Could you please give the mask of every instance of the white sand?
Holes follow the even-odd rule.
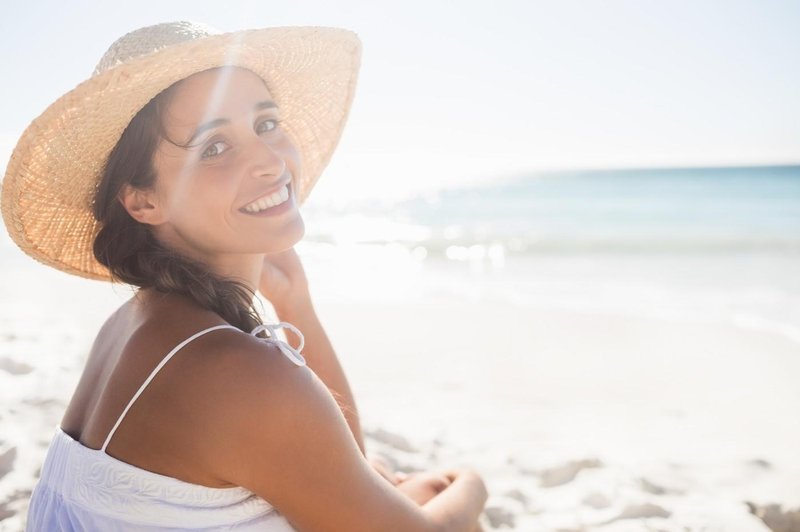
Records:
[[[450,298],[433,302],[349,303],[322,297],[316,304],[354,388],[371,452],[384,452],[402,470],[470,465],[484,475],[491,493],[484,519],[485,529],[550,530],[768,531],[767,526],[749,511],[748,500],[778,520],[787,508],[800,508],[800,347],[786,336],[720,325],[518,306]],[[52,432],[62,415],[97,327],[108,313],[125,298],[125,292],[37,267],[26,261],[23,269],[7,269],[0,299],[0,531],[22,529],[28,499]],[[772,503],[782,505],[782,511],[765,508]],[[28,286],[20,279],[38,279]]]
[[[495,526],[506,524],[521,530],[645,530],[648,525],[659,530],[767,530],[762,522],[750,514],[745,501],[800,507],[800,425],[798,421],[800,361],[798,345],[783,337],[728,327],[515,307],[508,304],[467,303],[318,305],[351,377],[365,422],[405,436],[420,452],[404,459],[416,466],[423,455],[423,465],[472,465],[484,474],[491,491],[487,512]]]

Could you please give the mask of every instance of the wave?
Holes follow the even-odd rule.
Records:
[[[397,243],[412,248],[420,248],[433,255],[479,256],[493,249],[508,254],[618,252],[687,253],[704,252],[800,252],[800,166],[775,167],[617,170],[531,174],[479,184],[468,184],[397,201],[355,203],[343,208],[322,207],[311,213],[309,237],[321,241],[382,244]]]
[[[534,237],[518,237],[486,239],[452,238],[438,238],[434,237],[411,239],[352,238],[343,240],[333,235],[309,234],[305,240],[311,243],[377,245],[399,245],[417,253],[423,253],[427,256],[453,259],[458,257],[487,258],[500,255],[530,255],[554,253],[661,253],[677,254],[698,253],[763,253],[800,254],[800,239],[728,238],[617,238]]]

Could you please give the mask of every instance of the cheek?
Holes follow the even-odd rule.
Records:
[[[187,174],[186,178],[185,189],[183,193],[185,197],[190,198],[194,201],[217,203],[230,199],[236,192],[239,184],[242,167],[239,160],[233,160],[211,166],[196,168]]]
[[[209,227],[218,227],[221,221],[226,220],[234,204],[235,193],[231,187],[227,185],[224,180],[217,180],[217,184],[210,180],[201,180],[192,175],[191,182],[176,187],[167,193],[169,204],[170,218],[191,231],[204,230]]]
[[[283,134],[279,146],[282,156],[286,162],[294,167],[299,168],[301,165],[301,158],[296,145],[288,134]]]
[[[299,178],[302,174],[302,161],[298,150],[288,141],[284,153],[284,158],[292,173],[293,177],[292,186],[296,194],[298,192],[299,182]]]
[[[218,185],[213,187],[198,187],[192,190],[187,201],[187,206],[191,206],[194,211],[193,216],[200,219],[200,223],[213,221],[215,224],[224,219],[228,219],[231,211],[235,209],[236,199],[236,191],[235,187]]]

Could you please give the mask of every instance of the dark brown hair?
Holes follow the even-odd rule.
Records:
[[[132,119],[106,161],[96,193],[93,208],[94,217],[101,223],[101,229],[94,240],[93,252],[96,259],[109,269],[113,279],[142,288],[154,288],[160,291],[181,294],[189,298],[202,307],[213,311],[230,324],[248,333],[262,321],[253,305],[254,293],[244,284],[217,275],[204,264],[179,254],[158,242],[149,225],[140,223],[132,218],[118,199],[125,183],[142,190],[150,188],[155,184],[156,176],[153,162],[156,149],[161,139],[169,140],[165,133],[163,122],[164,110],[170,99],[174,85],[154,98]]]

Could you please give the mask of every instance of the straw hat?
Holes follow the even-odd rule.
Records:
[[[92,244],[99,227],[90,209],[104,163],[133,116],[156,95],[174,83],[197,72],[227,64],[250,69],[264,79],[283,116],[282,128],[298,148],[302,162],[302,173],[297,179],[299,203],[304,201],[327,164],[339,140],[351,106],[360,65],[361,45],[356,33],[343,29],[322,27],[278,27],[221,34],[207,26],[189,22],[171,22],[143,28],[127,34],[111,45],[90,78],[49,106],[23,133],[8,163],[1,197],[3,218],[10,236],[23,251],[42,263],[81,277],[110,280],[109,272],[93,258]]]

